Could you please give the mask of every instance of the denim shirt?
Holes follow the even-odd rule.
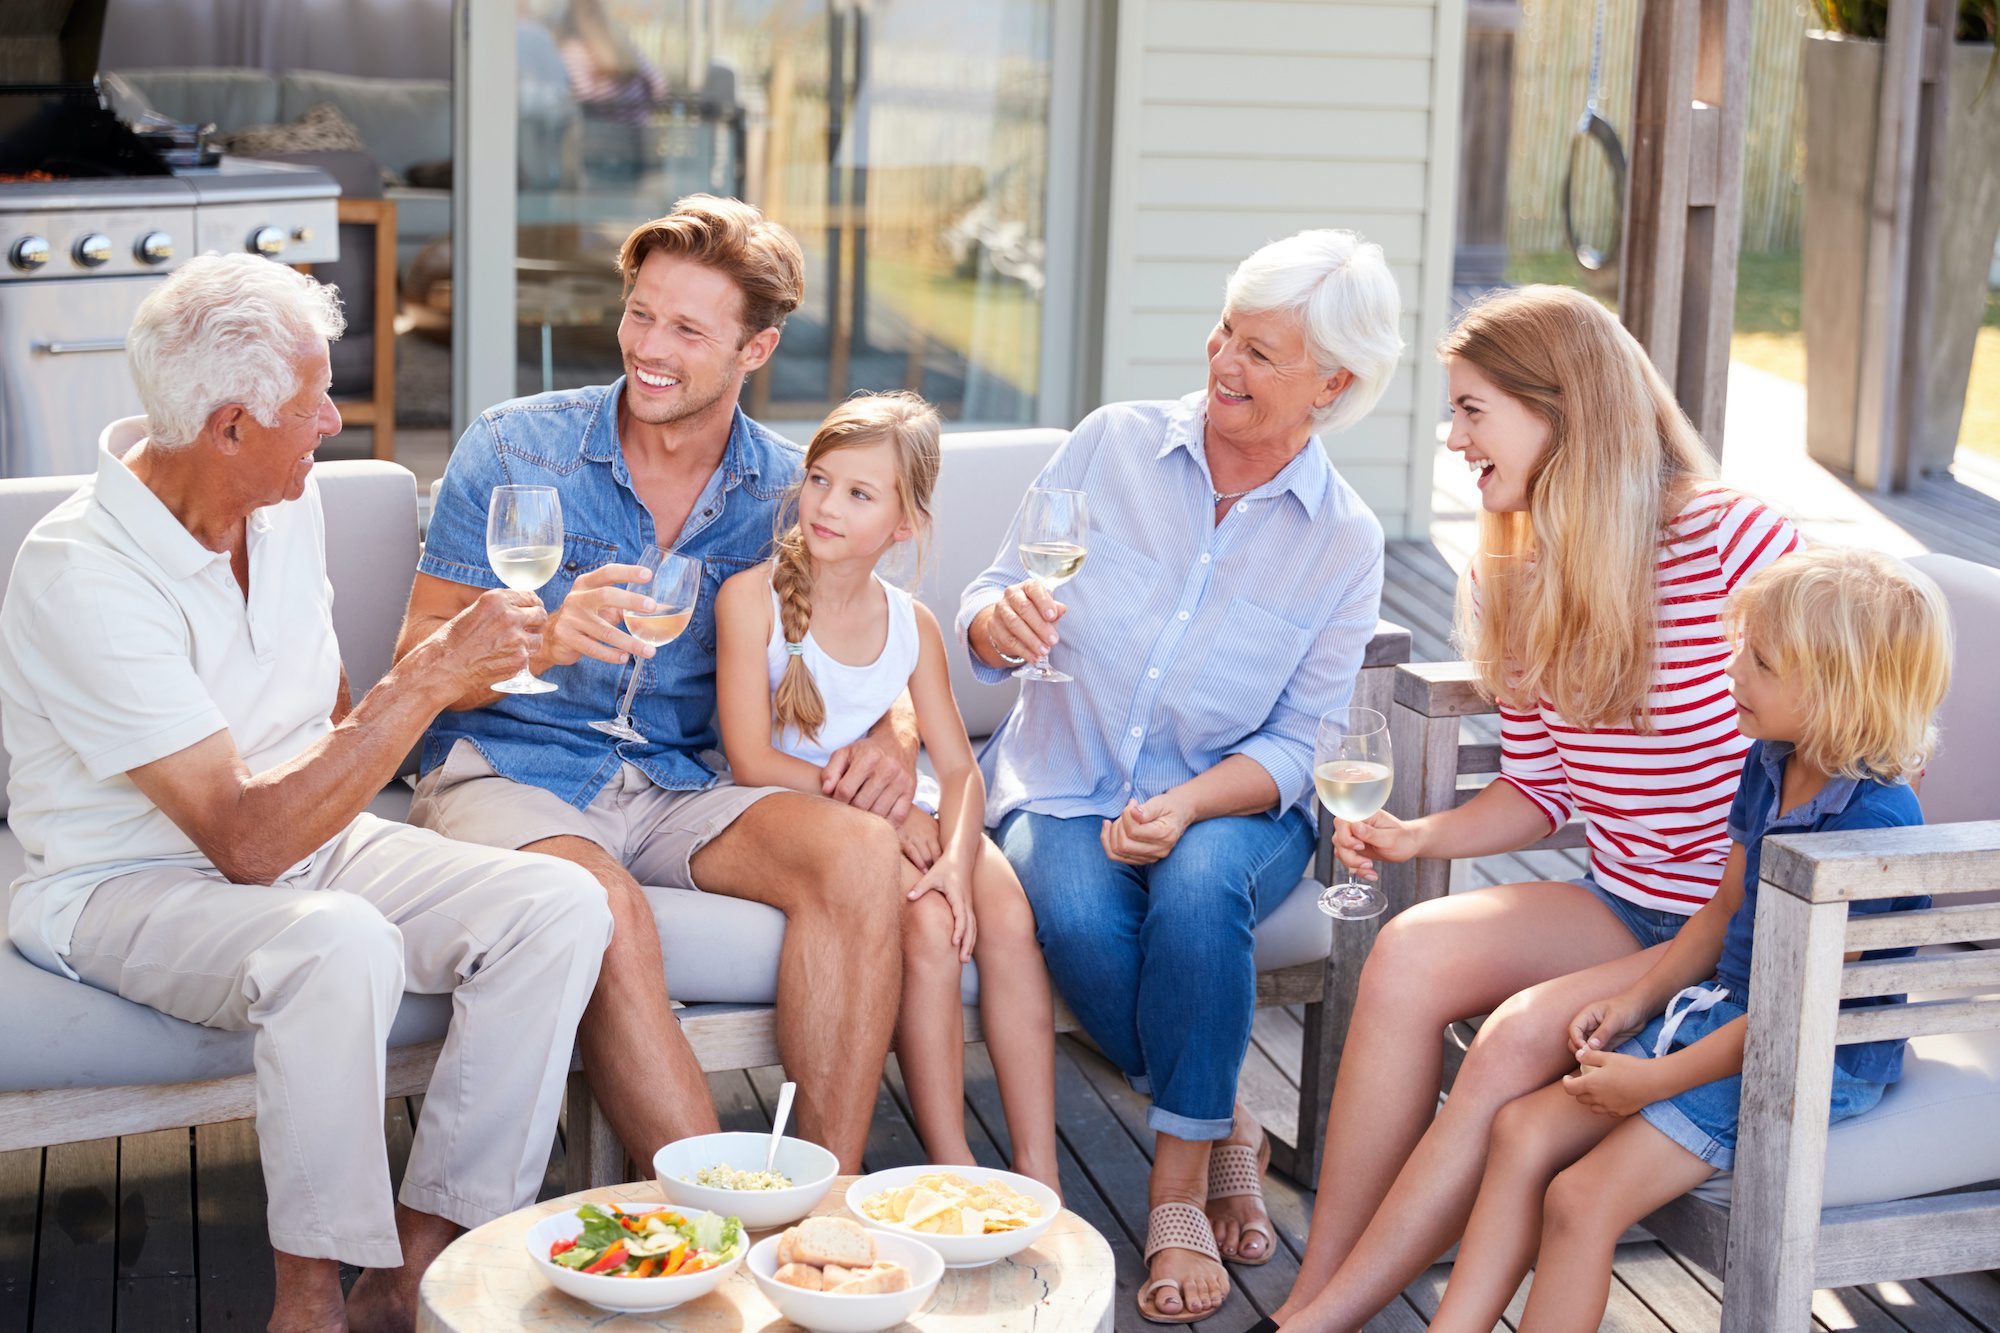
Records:
[[[645,742],[622,742],[591,729],[587,722],[614,717],[630,669],[586,657],[543,674],[560,688],[552,693],[501,696],[483,708],[442,714],[427,731],[419,751],[420,770],[426,773],[443,762],[456,740],[469,739],[499,775],[545,788],[581,810],[628,761],[664,790],[699,790],[714,784],[717,774],[700,756],[720,743],[715,718],[715,596],[722,580],[769,557],[779,503],[801,472],[802,450],[736,410],[724,453],[677,537],[665,533],[661,545],[703,561],[700,599],[688,631],[640,664],[641,678],[631,715]],[[450,457],[418,568],[424,574],[482,589],[503,586],[486,561],[485,526],[490,490],[500,484],[553,485],[560,494],[564,534],[562,564],[538,595],[551,611],[559,607],[580,574],[607,563],[633,563],[656,537],[652,517],[635,492],[617,432],[622,377],[614,383],[514,400],[489,409],[467,428]]]
[[[1818,794],[1795,810],[1780,813],[1783,774],[1794,749],[1790,743],[1757,741],[1749,750],[1735,801],[1728,816],[1728,835],[1745,848],[1743,901],[1729,922],[1716,976],[1740,1003],[1748,1004],[1762,839],[1771,834],[1911,826],[1925,822],[1918,801],[1907,784],[1831,776]],[[1900,1077],[1904,1040],[1895,1039],[1836,1046],[1836,1063],[1849,1074],[1872,1082],[1893,1083]],[[1929,907],[1930,897],[1923,895],[1854,902],[1849,905],[1850,916]],[[1860,1008],[1901,1003],[1903,995],[1847,998],[1840,1008]],[[1914,949],[1868,951],[1866,958],[1908,957]]]

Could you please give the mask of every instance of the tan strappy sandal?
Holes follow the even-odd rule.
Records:
[[[1155,1254],[1164,1249],[1181,1248],[1205,1255],[1220,1264],[1222,1260],[1215,1243],[1212,1227],[1205,1213],[1193,1204],[1175,1202],[1162,1204],[1150,1210],[1143,1259],[1148,1266]],[[1188,1310],[1186,1296],[1180,1280],[1168,1277],[1148,1281],[1137,1292],[1135,1301],[1142,1318],[1158,1324],[1183,1324],[1196,1322],[1215,1313],[1214,1308],[1197,1312]],[[1177,1314],[1162,1313],[1153,1301],[1154,1292],[1169,1287],[1181,1294],[1183,1310]]]
[[[1260,1128],[1257,1145],[1217,1141],[1210,1148],[1207,1194],[1208,1201],[1236,1197],[1255,1197],[1257,1217],[1238,1225],[1238,1248],[1240,1257],[1243,1238],[1252,1233],[1264,1237],[1263,1252],[1255,1258],[1235,1257],[1224,1261],[1247,1267],[1261,1266],[1269,1261],[1275,1249],[1274,1229],[1264,1204],[1262,1182],[1270,1160],[1270,1141]]]

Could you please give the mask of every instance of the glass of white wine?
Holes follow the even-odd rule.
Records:
[[[495,487],[491,493],[487,526],[487,552],[491,567],[504,585],[518,591],[537,591],[555,574],[561,562],[564,533],[558,492],[550,486],[504,485]],[[551,693],[559,688],[553,683],[534,677],[525,667],[514,675],[491,686],[495,691],[513,694]]]
[[[1383,808],[1392,786],[1393,766],[1387,718],[1373,709],[1355,707],[1331,711],[1318,722],[1313,777],[1318,798],[1330,813],[1351,823],[1367,820]],[[1350,872],[1346,882],[1329,886],[1318,899],[1319,910],[1336,919],[1353,921],[1373,918],[1384,911],[1388,902],[1378,887],[1364,883]]]
[[[651,571],[651,578],[627,586],[654,601],[658,610],[649,613],[623,612],[625,630],[641,642],[657,648],[674,641],[690,624],[698,599],[702,569],[701,561],[651,545],[642,550],[638,563]],[[646,737],[633,725],[629,714],[645,659],[633,657],[632,676],[624,693],[616,719],[592,721],[589,725],[597,731],[628,741],[643,742]]]
[[[1035,487],[1028,494],[1023,515],[1018,551],[1024,567],[1045,589],[1055,589],[1080,571],[1087,554],[1088,512],[1087,496],[1080,490]],[[1023,666],[1012,674],[1018,679],[1058,683],[1071,681],[1073,676],[1050,667],[1046,652],[1034,662]]]

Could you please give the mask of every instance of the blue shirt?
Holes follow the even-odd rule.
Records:
[[[631,716],[646,742],[622,742],[588,728],[588,721],[614,717],[629,668],[587,658],[544,674],[560,688],[552,693],[502,696],[481,709],[444,713],[428,729],[418,757],[424,773],[441,764],[457,739],[470,739],[497,774],[547,789],[581,810],[627,761],[664,790],[695,790],[711,786],[717,776],[699,755],[716,747],[714,597],[722,580],[769,557],[778,505],[801,471],[802,451],[736,410],[724,453],[678,535],[658,534],[663,545],[704,562],[700,597],[689,630],[645,661]],[[635,492],[617,433],[622,378],[614,383],[514,400],[489,409],[465,431],[450,457],[418,569],[423,573],[482,589],[502,586],[488,564],[484,528],[491,489],[500,484],[548,484],[560,492],[564,532],[562,565],[539,595],[547,608],[558,608],[580,574],[607,563],[632,563],[656,537],[652,517]]]
[[[1320,715],[1348,704],[1364,652],[1376,628],[1383,569],[1383,533],[1377,518],[1334,469],[1316,435],[1275,477],[1231,505],[1218,524],[1205,454],[1203,395],[1177,401],[1113,404],[1088,415],[1050,461],[1035,485],[1085,490],[1089,497],[1088,555],[1083,570],[1056,594],[1067,606],[1051,662],[1076,678],[1067,684],[1026,683],[1017,704],[983,750],[990,826],[1017,808],[1060,817],[1114,817],[1129,799],[1146,800],[1210,768],[1230,754],[1245,754],[1267,770],[1278,788],[1277,810],[1311,806],[1315,734]],[[1018,552],[1019,510],[993,563],[963,594],[956,630],[963,641],[973,616],[1026,576]],[[973,658],[978,679],[995,684],[1006,674]]]
[[[1762,839],[1770,834],[1910,826],[1924,823],[1920,804],[1907,784],[1831,776],[1818,794],[1795,810],[1779,812],[1784,771],[1793,749],[1791,743],[1757,741],[1750,748],[1727,826],[1729,836],[1745,848],[1744,899],[1729,922],[1715,979],[1740,1003],[1748,1005]],[[1903,1038],[1836,1046],[1835,1061],[1849,1074],[1872,1082],[1893,1083],[1900,1077],[1904,1042]],[[1929,907],[1928,895],[1851,902],[1849,916]],[[1849,998],[1841,1002],[1841,1008],[1863,1008],[1902,1002],[1902,995]],[[1870,951],[1866,958],[1908,957],[1914,949]]]

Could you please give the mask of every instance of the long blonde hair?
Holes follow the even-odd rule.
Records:
[[[783,638],[789,644],[802,643],[810,625],[814,570],[798,518],[798,498],[811,469],[833,452],[888,441],[895,446],[896,488],[906,517],[919,533],[919,569],[923,539],[929,531],[930,504],[941,463],[938,414],[933,406],[912,392],[900,391],[858,395],[841,403],[828,415],[808,445],[799,480],[780,509],[771,582],[778,601]],[[774,737],[794,729],[807,740],[815,740],[827,717],[824,700],[802,655],[791,653],[772,697]]]
[[[1713,460],[1639,343],[1598,302],[1571,288],[1537,285],[1497,294],[1471,307],[1437,345],[1441,359],[1463,358],[1548,425],[1549,440],[1528,481],[1526,512],[1481,514],[1479,550],[1458,598],[1457,638],[1484,693],[1524,707],[1544,699],[1571,723],[1587,729],[1620,725],[1650,731],[1649,690],[1654,678],[1659,547],[1691,480],[1714,476]]]
[[[1827,546],[1790,554],[1760,571],[1733,591],[1724,618],[1779,677],[1797,689],[1806,728],[1795,749],[1799,759],[1820,772],[1892,781],[1919,773],[1936,745],[1934,718],[1948,688],[1952,661],[1952,630],[1944,596],[1932,579],[1888,556],[1868,550]]]

